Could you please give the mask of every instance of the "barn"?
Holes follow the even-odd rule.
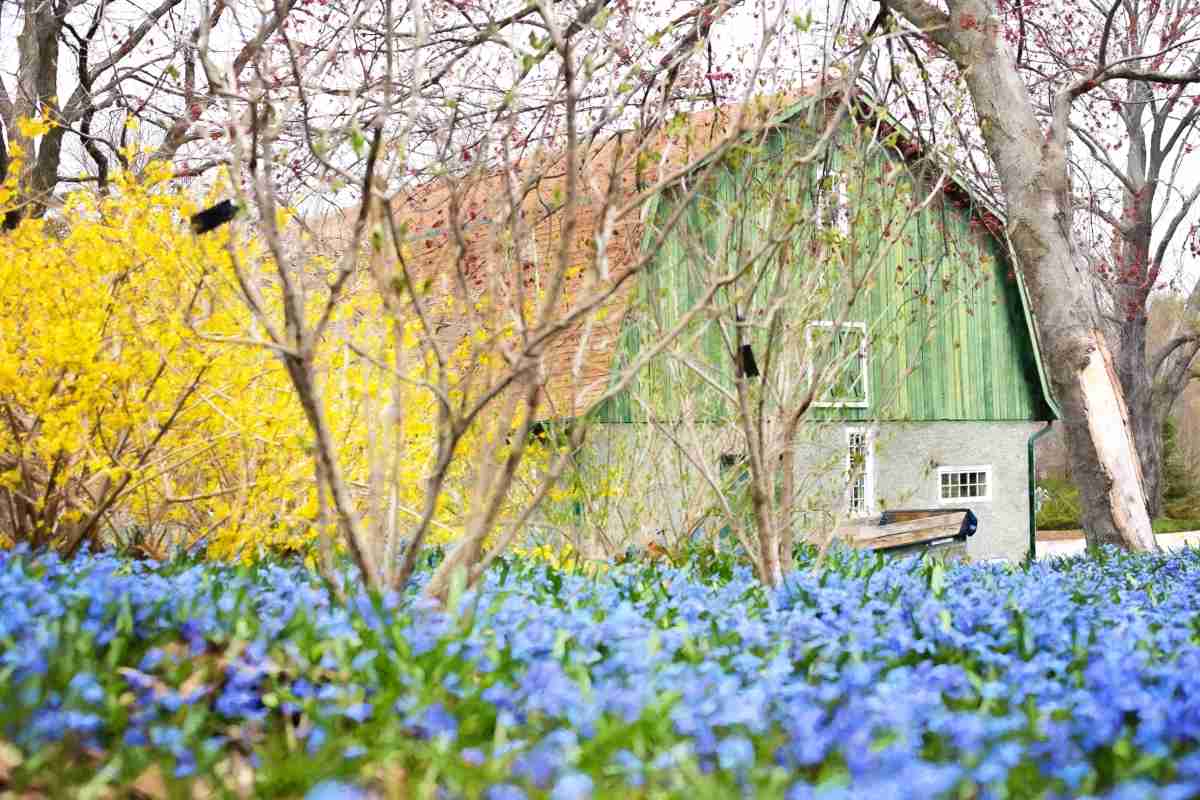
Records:
[[[779,474],[775,492],[791,492],[796,529],[815,535],[898,508],[970,508],[980,524],[966,546],[970,558],[1022,559],[1031,547],[1033,440],[1056,416],[1038,354],[1034,321],[1004,240],[1002,218],[866,99],[829,93],[801,97],[780,107],[740,145],[699,163],[655,194],[634,223],[616,228],[608,251],[615,269],[641,255],[648,264],[614,296],[597,322],[545,355],[549,397],[541,431],[586,420],[591,428],[560,493],[546,506],[542,525],[567,534],[578,547],[601,555],[653,540],[666,545],[727,530],[748,514],[742,487],[752,438]],[[594,243],[595,223],[574,228],[581,255]],[[689,124],[709,136],[719,111],[696,116]],[[803,422],[793,429],[783,422],[793,414]]]

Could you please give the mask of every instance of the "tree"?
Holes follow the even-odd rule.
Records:
[[[1123,165],[1108,156],[1104,133],[1082,123],[1071,125],[1075,136],[1118,185],[1120,204],[1090,203],[1086,208],[1110,226],[1112,263],[1101,265],[1102,286],[1108,291],[1103,316],[1133,425],[1151,517],[1160,514],[1166,486],[1162,432],[1177,401],[1192,377],[1192,366],[1200,346],[1194,323],[1200,308],[1200,283],[1182,274],[1171,276],[1172,258],[1189,230],[1186,221],[1200,194],[1200,180],[1188,177],[1196,162],[1186,157],[1194,149],[1200,110],[1189,84],[1129,79],[1122,84],[1105,84],[1098,88],[1112,101],[1127,148]],[[1119,33],[1110,38],[1115,61],[1148,61],[1158,71],[1175,70],[1178,75],[1197,72],[1200,62],[1193,45],[1200,30],[1200,7],[1188,3],[1142,4],[1115,4],[1112,25]],[[1187,291],[1187,313],[1178,323],[1170,340],[1155,350],[1148,349],[1147,330],[1151,293],[1176,280],[1194,284]]]
[[[268,553],[307,552],[323,530],[321,503],[308,461],[311,444],[303,409],[293,394],[283,365],[271,350],[243,344],[253,319],[239,299],[227,258],[242,264],[264,261],[263,245],[252,236],[230,241],[228,227],[197,237],[185,225],[196,203],[176,191],[168,166],[152,161],[139,176],[115,169],[107,195],[85,186],[71,192],[53,219],[27,218],[0,240],[0,281],[23,289],[0,300],[0,540],[73,553],[86,546],[127,545],[162,558],[178,547],[203,546],[209,557],[249,561]],[[415,323],[390,331],[373,294],[353,287],[329,324],[355,343],[395,340],[413,381],[382,382],[375,364],[356,358],[345,346],[321,348],[312,367],[325,378],[325,413],[346,484],[363,516],[380,521],[383,531],[413,517],[424,496],[425,468],[435,444],[433,397],[412,384],[421,377]],[[433,512],[431,540],[442,544],[466,527],[468,467],[482,441],[472,430],[460,442],[461,457],[445,475],[445,490]],[[447,352],[450,380],[464,373],[465,346]],[[0,190],[0,210],[19,200],[15,175]],[[508,507],[523,498],[521,483],[506,500]],[[30,135],[45,136],[49,126],[26,125]],[[536,452],[529,467],[542,464]]]
[[[1044,129],[1005,34],[996,0],[950,0],[944,9],[921,0],[890,0],[882,6],[893,10],[957,65],[971,97],[985,145],[1000,182],[1006,207],[1008,238],[1029,291],[1053,390],[1063,411],[1068,447],[1083,503],[1083,523],[1091,544],[1114,543],[1137,549],[1155,549],[1135,437],[1115,363],[1106,340],[1089,276],[1090,269],[1076,239],[1068,153],[1073,102],[1102,86],[1119,80],[1182,85],[1200,80],[1196,68],[1172,72],[1142,58],[1110,59],[1108,43],[1118,2],[1111,8],[1091,67],[1054,93],[1052,118]]]
[[[293,89],[270,80],[280,64],[261,51],[246,82],[231,82],[207,30],[198,35],[200,61],[232,131],[233,190],[270,255],[249,261],[229,252],[229,274],[253,320],[243,340],[276,354],[285,368],[311,433],[318,496],[365,581],[376,588],[405,586],[449,490],[448,476],[467,463],[463,531],[427,585],[427,593],[444,599],[456,579],[471,585],[526,525],[586,435],[587,425],[574,425],[564,447],[549,453],[537,482],[525,496],[517,492],[533,429],[547,406],[552,414],[583,417],[597,398],[593,378],[573,369],[565,385],[550,384],[547,360],[576,361],[605,330],[605,308],[649,260],[634,248],[612,248],[618,230],[635,226],[643,202],[704,156],[719,154],[746,129],[739,119],[728,134],[696,146],[673,140],[665,125],[688,64],[728,5],[703,2],[661,26],[649,49],[657,69],[649,71],[607,27],[628,11],[597,2],[568,7],[463,4],[457,11],[409,5],[402,10],[385,1],[363,5],[334,38],[375,41],[377,48],[358,74],[326,75],[327,54],[310,47],[308,28],[280,28],[280,50]],[[321,365],[328,348],[346,350],[368,367],[384,393],[412,386],[428,400],[434,446],[422,461],[425,489],[414,518],[393,526],[377,506],[378,492],[356,497],[349,468],[338,449],[328,401],[332,378]],[[285,224],[290,134],[355,210],[325,225],[342,233],[334,260],[322,260],[319,239],[294,233]],[[374,296],[384,332],[356,338],[354,325],[339,325],[353,288]],[[388,490],[388,448],[380,447],[374,486]],[[485,83],[465,88],[456,72],[464,65],[480,68]],[[377,418],[380,441],[388,442],[395,424],[387,414]],[[700,314],[718,286],[712,285],[689,314]],[[467,454],[463,442],[477,435],[487,446]],[[451,353],[462,350],[467,370],[456,370]],[[687,153],[681,166],[664,152]]]
[[[1189,319],[1200,309],[1200,298],[1190,298],[1190,309],[1165,343],[1152,348],[1146,338],[1151,294],[1169,285],[1183,288],[1185,296],[1195,295],[1199,284],[1182,270],[1190,215],[1200,194],[1200,180],[1193,179],[1195,136],[1200,107],[1189,84],[1129,79],[1103,82],[1090,92],[1087,103],[1070,114],[1074,187],[1080,216],[1075,227],[1090,250],[1101,293],[1100,315],[1129,410],[1151,517],[1160,514],[1164,489],[1161,433],[1164,423],[1191,376],[1191,366],[1200,345]],[[1177,2],[1084,3],[1065,10],[1057,4],[1025,1],[999,4],[1009,40],[1017,47],[1016,63],[1044,120],[1053,117],[1052,104],[1042,101],[1073,82],[1090,79],[1097,52],[1107,47],[1106,60],[1129,65],[1147,65],[1160,72],[1188,73],[1200,65],[1193,45],[1200,30],[1200,5]]]
[[[0,534],[9,540],[71,553],[119,540],[137,530],[164,556],[170,543],[187,546],[207,540],[223,555],[242,555],[230,544],[297,549],[305,542],[304,486],[292,465],[300,449],[286,420],[293,416],[280,371],[267,354],[195,339],[197,327],[210,336],[228,336],[241,326],[200,275],[222,254],[214,239],[198,240],[180,222],[195,206],[170,187],[170,169],[153,161],[140,178],[115,170],[107,197],[85,188],[70,193],[57,220],[27,218],[0,239],[0,279],[11,288],[0,303]],[[0,211],[20,201],[15,175],[0,190]],[[26,126],[30,136],[49,135],[44,126]]]
[[[864,464],[848,458],[844,426],[827,414],[829,404],[867,402],[866,351],[884,364],[910,339],[925,342],[939,321],[923,300],[872,310],[872,287],[905,274],[904,297],[910,292],[909,280],[932,267],[896,261],[901,240],[914,235],[913,217],[939,198],[944,176],[932,170],[919,181],[890,159],[866,107],[836,86],[819,86],[806,114],[745,139],[719,168],[686,181],[699,187],[697,198],[666,193],[650,217],[666,218],[684,201],[691,206],[642,284],[625,324],[629,342],[667,342],[666,347],[631,384],[627,401],[634,423],[605,443],[622,451],[614,460],[606,451],[596,460],[633,463],[625,480],[627,498],[646,491],[648,515],[675,544],[704,528],[710,535],[727,530],[743,549],[762,583],[777,587],[794,568],[794,548],[800,531],[825,548],[847,513]],[[678,321],[678,306],[691,287],[709,285],[718,274],[724,284],[704,313],[675,337],[664,336]],[[909,352],[904,364],[871,389],[876,407],[885,408],[915,365]],[[940,277],[958,292],[960,277],[945,266]],[[688,121],[697,128],[709,123],[702,117]],[[859,505],[856,516],[871,512]]]
[[[198,150],[184,163],[175,163],[181,150],[222,139],[224,134],[201,120],[216,98],[209,88],[198,82],[197,43],[201,30],[219,29],[234,53],[230,74],[239,77],[293,10],[295,0],[276,3],[256,28],[246,30],[237,22],[238,4],[220,1],[211,8],[188,0],[161,0],[146,11],[137,3],[120,0],[21,0],[0,10],[0,25],[19,26],[15,80],[10,87],[0,83],[0,181],[16,163],[23,165],[18,180],[20,202],[9,205],[3,224],[9,231],[25,216],[40,216],[54,201],[53,193],[60,183],[96,182],[102,190],[108,186],[114,160],[124,170],[158,160],[172,163],[176,175],[197,175],[222,161],[221,153]],[[133,121],[143,123],[144,143],[153,150],[153,157],[141,159],[127,148]],[[33,137],[24,134],[18,120],[42,118],[54,124],[45,136]],[[72,137],[77,140],[83,152],[69,150]],[[65,82],[60,77],[65,70],[72,77]],[[202,23],[187,22],[198,15]]]

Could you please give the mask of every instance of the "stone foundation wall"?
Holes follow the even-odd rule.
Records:
[[[798,446],[797,487],[805,512],[801,524],[813,531],[828,530],[833,523],[845,519],[847,428],[867,429],[874,448],[867,479],[875,518],[883,508],[969,507],[979,519],[978,531],[967,543],[966,556],[974,560],[1001,558],[1018,561],[1026,556],[1029,535],[1027,441],[1043,422],[887,422],[872,424],[815,423],[804,432]],[[582,546],[596,556],[653,541],[669,546],[695,531],[705,509],[715,506],[717,499],[708,479],[719,479],[721,455],[738,455],[738,435],[727,427],[667,431],[637,424],[601,424],[589,432],[587,450],[578,484],[590,495],[578,510],[555,509],[545,522],[549,527],[577,522]],[[988,467],[991,481],[990,499],[941,500],[938,467]],[[686,443],[690,456],[684,454],[671,438]]]

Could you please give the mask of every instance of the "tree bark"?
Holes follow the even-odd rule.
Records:
[[[1007,209],[1007,230],[1016,262],[1028,288],[1041,350],[1054,393],[1063,413],[1069,457],[1081,496],[1084,528],[1090,546],[1112,542],[1137,551],[1156,549],[1147,511],[1140,465],[1122,389],[1098,317],[1090,271],[1072,237],[1072,204],[1066,148],[1072,92],[1065,91],[1056,98],[1054,120],[1044,133],[1007,43],[993,0],[949,0],[949,14],[922,0],[891,0],[890,6],[921,30],[958,65],[974,102],[984,142],[999,177]]]
[[[24,26],[17,39],[18,62],[17,91],[7,137],[24,151],[22,173],[18,178],[24,204],[8,211],[5,221],[5,229],[13,229],[23,217],[40,215],[47,202],[45,179],[45,169],[58,167],[59,153],[50,150],[61,147],[63,132],[59,129],[54,137],[46,136],[40,147],[35,148],[33,142],[21,135],[15,122],[24,117],[34,117],[44,111],[52,112],[57,109],[59,37],[62,29],[62,18],[56,14],[52,3],[26,0],[22,9]]]
[[[1145,114],[1153,99],[1149,85],[1143,82],[1130,81],[1121,117],[1129,143],[1122,180],[1124,185],[1121,219],[1113,221],[1115,239],[1113,249],[1115,261],[1105,272],[1113,302],[1110,341],[1115,350],[1116,367],[1128,408],[1144,483],[1148,515],[1152,519],[1161,513],[1162,494],[1162,425],[1156,404],[1153,370],[1147,362],[1148,298],[1161,270],[1161,262],[1153,257],[1151,247],[1157,179],[1164,155],[1158,148],[1148,145],[1145,129]],[[1163,120],[1151,114],[1155,129],[1160,130]]]
[[[96,162],[101,190],[107,185],[108,162],[92,124],[98,106],[91,87],[99,79],[117,84],[159,62],[156,57],[136,68],[127,63],[143,42],[158,30],[183,24],[181,0],[158,0],[138,23],[125,29],[119,37],[108,42],[109,29],[100,23],[118,21],[107,15],[109,5],[101,2],[94,10],[85,36],[79,36],[66,18],[80,4],[37,0],[17,0],[20,7],[16,18],[24,22],[16,40],[16,91],[11,101],[0,85],[0,118],[7,143],[0,141],[0,179],[6,178],[13,162],[10,145],[16,144],[23,152],[21,173],[18,177],[20,203],[6,212],[0,224],[6,231],[15,228],[23,218],[42,216],[53,202],[67,134],[76,135]],[[185,54],[184,108],[154,122],[167,133],[151,160],[172,161],[186,143],[197,137],[192,128],[196,117],[216,101],[217,94],[198,91],[195,82],[194,49],[203,25],[197,24],[191,35],[191,46]],[[281,0],[249,39],[243,42],[232,63],[232,73],[241,76],[286,20],[297,0]],[[76,84],[68,99],[58,77],[63,41],[76,54]],[[36,142],[21,136],[16,120],[41,115],[48,117],[56,125]],[[103,100],[103,105],[120,108],[136,118],[146,112],[147,104],[122,94],[119,101]],[[206,20],[209,27],[215,29],[227,13],[232,13],[230,3],[218,3]],[[103,40],[102,53],[92,52],[92,46]],[[64,32],[70,32],[72,38],[64,40]]]
[[[1162,480],[1162,415],[1158,406],[1163,404],[1154,389],[1153,380],[1147,361],[1148,356],[1146,350],[1148,317],[1144,301],[1123,320],[1111,338],[1116,349],[1114,356],[1116,371],[1125,397],[1142,475],[1148,516],[1152,519],[1160,514],[1163,491]]]

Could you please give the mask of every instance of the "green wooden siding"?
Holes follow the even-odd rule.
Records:
[[[909,203],[886,187],[886,177],[901,163],[882,148],[838,147],[828,163],[798,170],[788,159],[808,137],[798,128],[784,126],[759,145],[716,167],[676,229],[668,235],[649,270],[640,277],[635,299],[620,333],[613,368],[627,365],[662,331],[669,330],[700,297],[709,279],[763,248],[771,232],[790,231],[783,244],[753,272],[764,279],[750,288],[744,279],[718,294],[718,305],[744,310],[751,318],[768,303],[776,269],[808,270],[803,276],[815,290],[799,294],[791,320],[800,322],[839,317],[856,279],[861,279],[868,263],[876,265],[845,319],[865,324],[868,330],[869,401],[866,407],[814,408],[809,418],[855,420],[1031,420],[1052,418],[1043,394],[1019,288],[1001,244],[973,221],[973,211],[941,198],[905,221],[902,216]],[[698,318],[684,333],[677,358],[657,357],[628,390],[598,409],[599,419],[612,422],[645,420],[647,413],[669,419],[685,412],[716,420],[728,416],[728,403],[680,359],[703,368],[708,381],[731,388],[734,370],[719,321]],[[835,245],[822,238],[830,234],[810,224],[818,196],[830,197],[831,183],[846,175],[851,239],[833,234]],[[651,210],[643,247],[650,247],[686,189],[674,188],[659,197]],[[761,362],[765,348],[762,331],[748,333]],[[898,178],[912,195],[921,192],[905,169]],[[776,207],[775,225],[768,227],[772,202]],[[726,313],[724,327],[728,336],[732,314]],[[883,246],[891,233],[895,245]]]

